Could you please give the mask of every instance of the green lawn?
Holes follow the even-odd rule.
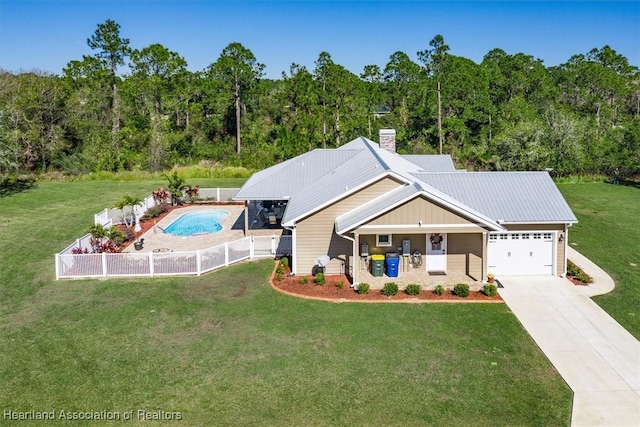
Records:
[[[270,260],[242,263],[201,277],[61,281],[54,281],[53,254],[82,234],[92,221],[92,214],[117,201],[123,193],[143,196],[160,183],[146,182],[40,183],[35,190],[0,199],[0,385],[0,408],[21,411],[123,411],[137,410],[182,412],[182,425],[319,425],[387,425],[391,426],[454,425],[568,425],[570,416],[572,393],[504,304],[408,305],[338,304],[297,299],[274,292],[266,282],[274,263]],[[123,425],[119,421],[99,425]],[[216,185],[202,180],[201,185]]]
[[[614,185],[599,183],[585,183],[583,184],[559,184],[558,186],[580,221],[569,230],[569,243],[577,250],[595,262],[611,275],[616,283],[616,288],[611,293],[593,298],[597,303],[610,314],[624,327],[640,340],[640,189],[632,186]]]

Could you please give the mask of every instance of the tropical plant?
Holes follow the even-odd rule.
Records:
[[[176,205],[180,204],[181,199],[183,195],[183,191],[186,187],[185,180],[178,174],[177,170],[173,170],[173,172],[169,174],[164,174],[164,176],[168,181],[168,189],[171,196],[171,201],[172,205]]]
[[[124,195],[114,206],[116,208],[121,210],[123,215],[122,218],[127,228],[133,227],[135,220],[135,214],[134,207],[142,202],[141,198],[128,195]]]

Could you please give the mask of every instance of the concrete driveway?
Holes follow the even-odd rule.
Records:
[[[511,310],[568,384],[574,393],[572,417],[572,426],[640,426],[640,343],[611,317],[588,297],[589,290],[572,284],[564,278],[536,276],[499,278],[504,287],[498,291]]]

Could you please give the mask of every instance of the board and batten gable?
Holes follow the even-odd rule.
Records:
[[[470,228],[468,232],[481,232],[485,230],[469,220],[446,208],[438,205],[430,201],[423,197],[417,197],[366,223],[361,227],[372,226],[382,227],[385,226],[403,226],[401,225],[414,226],[420,224],[426,227],[433,225],[453,225],[476,226]]]
[[[366,203],[403,185],[400,181],[387,176],[375,182],[312,214],[296,223],[296,247],[294,261],[297,274],[302,275],[311,274],[317,258],[327,254],[331,259],[325,271],[328,274],[338,274],[348,272],[349,266],[353,266],[352,253],[353,249],[351,241],[340,236],[335,231],[335,221],[338,216],[350,211]],[[344,262],[344,271],[341,270]]]

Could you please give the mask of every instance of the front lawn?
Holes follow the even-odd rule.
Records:
[[[597,303],[638,339],[640,339],[640,190],[636,187],[601,183],[584,183],[580,184],[557,184],[580,222],[569,229],[569,243],[577,250],[600,266],[614,278],[617,287],[611,293],[593,298]]]
[[[53,254],[84,232],[94,214],[126,193],[146,195],[158,183],[41,183],[37,189],[0,199],[0,270],[4,279],[0,282],[0,406],[16,411],[148,411],[181,412],[181,425],[475,425],[568,425],[573,394],[504,304],[427,304],[423,305],[330,303],[297,299],[273,291],[267,283],[274,261],[245,262],[201,277],[54,281]],[[117,421],[100,425],[123,425]]]

